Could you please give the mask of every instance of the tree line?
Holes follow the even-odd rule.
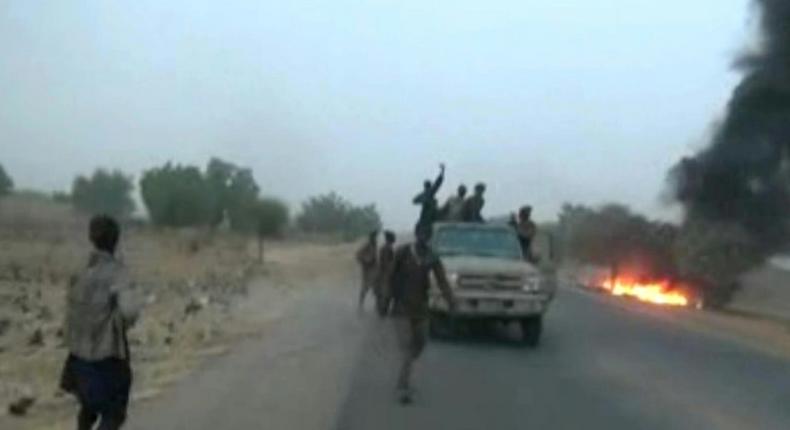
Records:
[[[138,181],[141,199],[152,225],[166,227],[206,227],[214,229],[225,227],[235,232],[270,237],[282,234],[292,223],[289,209],[282,199],[262,195],[252,170],[218,158],[212,158],[203,169],[196,166],[171,163],[145,170]],[[99,168],[90,174],[76,176],[68,193],[57,192],[52,195],[53,200],[70,204],[79,211],[88,214],[107,214],[123,220],[132,218],[137,208],[134,200],[135,182],[133,177],[121,171]],[[293,226],[304,232],[315,234],[337,235],[347,239],[353,239],[381,227],[380,215],[374,205],[356,206],[335,192],[309,198],[303,203]],[[0,164],[0,197],[13,192],[13,181]]]

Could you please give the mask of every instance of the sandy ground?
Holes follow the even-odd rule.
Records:
[[[267,326],[278,321],[291,302],[301,296],[307,286],[312,286],[318,276],[335,270],[338,263],[338,253],[351,253],[345,247],[291,243],[270,244],[265,265],[254,270],[244,282],[243,292],[235,296],[219,296],[210,289],[202,290],[208,298],[204,308],[186,316],[183,309],[194,299],[176,300],[157,300],[144,311],[140,325],[131,331],[133,366],[136,372],[132,401],[137,402],[155,397],[168,386],[188,375],[206,358],[226,353],[229,347],[242,339],[262,336]],[[4,354],[2,371],[38,399],[25,417],[0,416],[0,428],[29,429],[69,429],[76,406],[71,398],[58,392],[55,386],[59,369],[66,351],[54,339],[43,346],[11,349]]]
[[[343,247],[290,242],[274,242],[267,244],[265,264],[258,264],[255,244],[250,240],[229,234],[127,227],[118,254],[127,264],[146,303],[142,318],[130,333],[135,378],[133,398],[137,400],[154,397],[164,388],[188,374],[207,357],[221,354],[239,339],[258,335],[263,327],[275,320],[301,288],[338,261],[335,252],[347,252]],[[90,248],[85,236],[87,220],[64,207],[44,201],[3,199],[0,205],[0,409],[0,429],[29,429],[50,428],[62,418],[73,414],[74,401],[56,388],[65,352],[62,337],[64,294],[70,278],[84,266]],[[23,417],[10,416],[8,406],[24,397],[35,400]]]

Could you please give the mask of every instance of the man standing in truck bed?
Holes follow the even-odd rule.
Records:
[[[438,176],[434,181],[428,180],[424,181],[423,191],[413,198],[413,204],[422,206],[419,219],[417,223],[417,228],[424,226],[432,227],[433,223],[437,221],[439,216],[439,209],[436,194],[444,182],[445,168],[444,164],[440,164],[440,172]]]
[[[428,322],[428,291],[430,287],[430,275],[433,274],[451,312],[455,310],[456,302],[440,260],[430,247],[431,228],[419,227],[415,230],[416,242],[401,247],[397,250],[390,281],[393,303],[393,319],[402,358],[397,386],[400,402],[406,405],[412,401],[411,375],[414,363],[421,354],[427,342]]]
[[[479,183],[475,186],[473,195],[466,199],[463,209],[463,222],[472,222],[481,223],[485,221],[482,215],[482,211],[485,204],[484,193],[485,195],[486,187],[484,183]]]

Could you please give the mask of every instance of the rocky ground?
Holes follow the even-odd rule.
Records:
[[[130,226],[125,232],[120,255],[129,267],[145,299],[146,306],[140,322],[130,333],[135,378],[133,398],[137,400],[154,396],[165,386],[187,374],[205,356],[221,353],[236,339],[257,334],[266,323],[278,317],[279,304],[293,296],[298,288],[336,262],[337,246],[274,242],[268,246],[264,265],[257,262],[257,249],[249,240],[228,234],[197,231],[170,231]],[[59,422],[74,412],[74,401],[56,389],[60,368],[66,354],[62,337],[64,293],[69,280],[85,263],[90,248],[85,238],[86,220],[61,207],[41,202],[4,202],[0,209],[0,389],[0,429],[61,428]]]

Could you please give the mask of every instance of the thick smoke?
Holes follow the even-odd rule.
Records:
[[[688,220],[721,221],[740,225],[767,254],[788,243],[790,214],[790,0],[757,0],[761,13],[761,38],[759,47],[741,58],[736,65],[746,74],[732,95],[725,118],[717,130],[709,147],[692,157],[684,159],[674,168],[672,174],[675,196],[685,207]]]

